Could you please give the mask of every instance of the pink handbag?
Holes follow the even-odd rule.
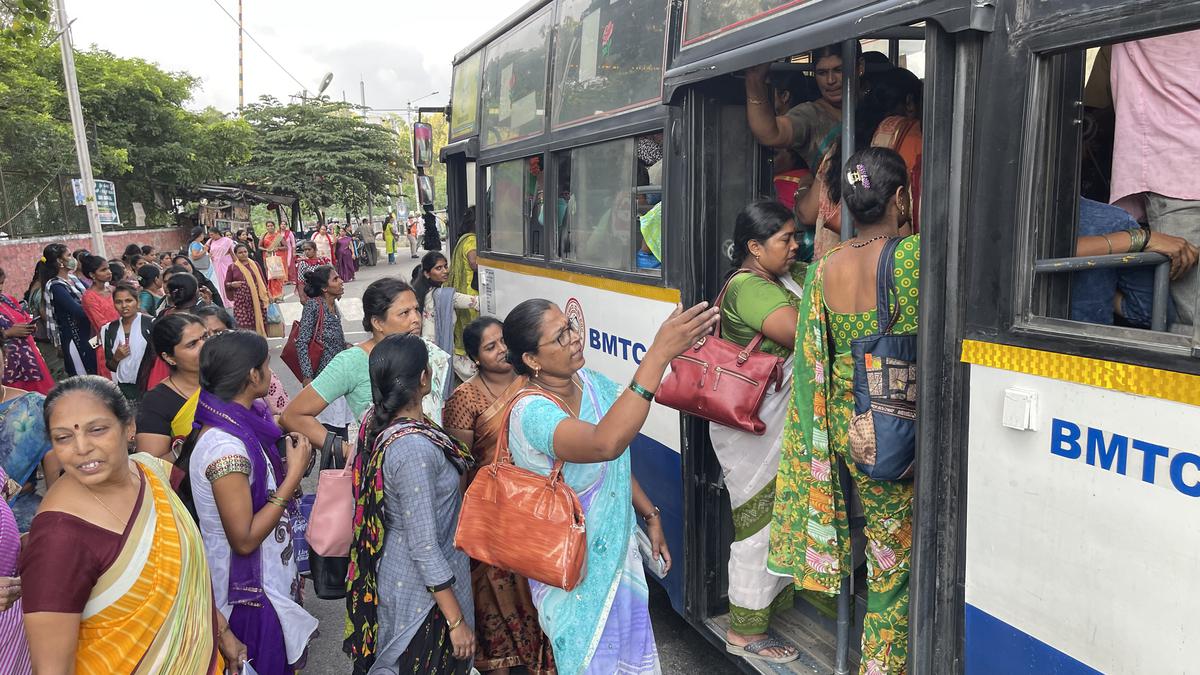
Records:
[[[306,537],[311,551],[326,557],[348,557],[353,537],[353,518],[355,506],[353,495],[353,467],[356,445],[345,464],[344,468],[322,468],[319,474],[315,501],[310,515]],[[327,445],[322,451],[322,467],[334,465],[332,453],[338,451]]]

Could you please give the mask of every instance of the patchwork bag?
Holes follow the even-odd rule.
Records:
[[[894,276],[894,255],[901,238],[892,238],[885,244],[878,263],[876,288],[878,333],[852,340],[854,413],[849,426],[850,449],[857,468],[874,480],[895,481],[911,478],[914,470],[916,430],[917,370],[917,333],[897,335],[892,333],[900,317],[899,303],[892,309],[889,301],[892,295],[898,296]]]

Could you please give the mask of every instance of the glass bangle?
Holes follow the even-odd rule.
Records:
[[[642,386],[635,381],[631,381],[628,388],[635,393],[647,401],[653,401],[654,393]]]

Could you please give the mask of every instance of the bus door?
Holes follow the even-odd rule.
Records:
[[[476,200],[475,187],[476,167],[475,163],[477,140],[473,138],[444,148],[441,153],[441,161],[445,164],[447,177],[446,184],[446,191],[449,245],[452,249],[454,244],[463,233],[460,228],[464,214],[468,208],[474,206]]]
[[[1017,20],[1007,36],[985,51],[980,81],[993,83],[981,96],[974,183],[978,192],[966,224],[966,336],[960,352],[969,374],[965,471],[964,670],[968,673],[1194,673],[1200,641],[1199,595],[1200,531],[1200,348],[1199,294],[1171,278],[1179,247],[1200,245],[1200,172],[1196,163],[1196,82],[1200,82],[1200,2],[1181,2],[1049,2]],[[1172,171],[1185,156],[1193,171]]]

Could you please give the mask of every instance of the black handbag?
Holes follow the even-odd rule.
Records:
[[[347,581],[349,562],[349,556],[322,556],[309,549],[309,576],[312,580],[315,593],[320,599],[329,600],[343,599],[347,594]],[[340,450],[342,437],[331,431],[327,435],[322,449],[320,469],[344,469],[345,461]],[[316,495],[305,495],[302,505],[302,510],[307,509],[304,517],[308,518]]]
[[[892,238],[886,243],[880,256],[877,271],[877,321],[880,328],[876,334],[852,340],[854,413],[849,426],[850,451],[857,468],[870,478],[883,481],[896,481],[912,478],[915,456],[917,381],[917,334],[893,335],[892,331],[901,316],[898,300],[894,309],[889,309],[891,295],[898,295],[894,278],[894,255],[901,238]]]

